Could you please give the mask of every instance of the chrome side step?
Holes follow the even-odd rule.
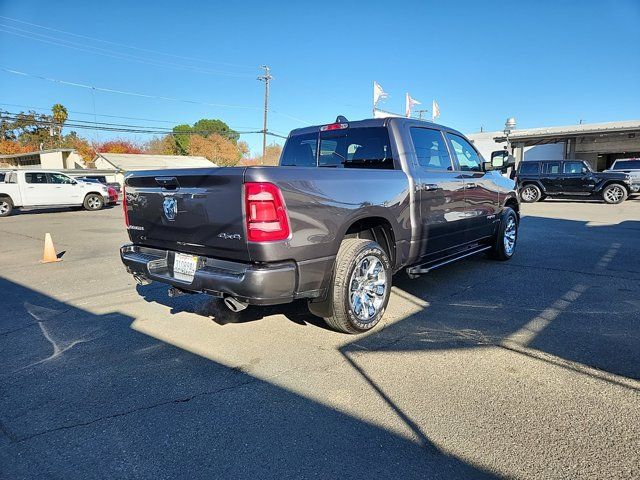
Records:
[[[442,261],[422,264],[407,268],[406,271],[410,278],[416,278],[421,275],[428,273],[432,270],[465,258],[491,249],[493,246],[481,246],[483,247],[476,248],[448,258]]]

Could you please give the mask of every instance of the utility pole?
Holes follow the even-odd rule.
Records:
[[[422,110],[418,110],[417,112],[419,116],[418,118],[421,120],[423,117],[423,113],[425,113],[429,111],[425,109],[420,109]]]
[[[263,65],[259,67],[264,70],[264,75],[259,76],[257,79],[265,82],[264,112],[263,133],[263,153],[261,163],[263,165],[266,153],[267,120],[268,110],[269,92],[270,82],[273,78],[270,74],[270,69],[267,65]]]

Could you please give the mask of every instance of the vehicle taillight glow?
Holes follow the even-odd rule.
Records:
[[[335,123],[327,125],[320,127],[321,132],[322,131],[327,131],[344,129],[348,128],[348,124],[346,123]]]
[[[283,198],[279,188],[270,183],[262,182],[250,182],[245,184],[246,221],[247,229],[247,237],[248,241],[257,242],[278,241],[288,239],[290,232],[289,222]]]
[[[122,188],[123,195],[123,199],[122,203],[124,215],[125,223],[128,228],[130,224],[129,222],[127,201],[126,190],[126,189],[123,184],[123,190]]]

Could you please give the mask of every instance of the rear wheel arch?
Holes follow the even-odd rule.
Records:
[[[396,236],[392,224],[384,217],[372,216],[358,219],[352,222],[347,229],[341,240],[348,238],[359,238],[372,240],[377,242],[385,251],[390,260],[392,265],[395,265],[396,257]]]

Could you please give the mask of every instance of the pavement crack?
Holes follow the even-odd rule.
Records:
[[[104,421],[122,417],[168,405],[186,403],[196,398],[218,394],[246,386],[262,380],[255,378],[234,385],[211,391],[201,392],[183,398],[167,400],[161,402],[103,416],[84,422],[79,422],[69,425],[65,425],[45,430],[23,437],[17,437],[13,435],[0,423],[0,429],[5,435],[9,437],[12,443],[22,443],[37,437],[61,431],[87,426]]]

